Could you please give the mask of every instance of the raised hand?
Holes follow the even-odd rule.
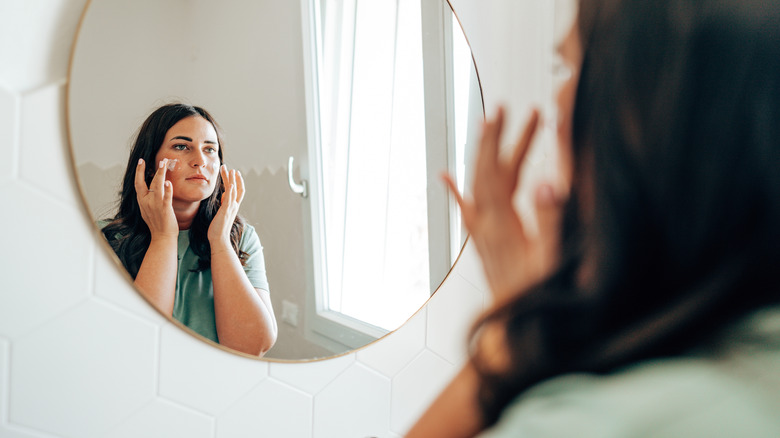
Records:
[[[472,200],[466,200],[459,194],[454,180],[447,174],[443,178],[456,198],[462,212],[463,221],[480,255],[487,280],[497,302],[505,301],[548,275],[556,262],[558,253],[562,201],[551,184],[542,184],[535,190],[535,203],[539,233],[531,233],[518,214],[513,204],[522,165],[534,137],[539,121],[539,114],[536,110],[532,112],[509,160],[502,160],[499,155],[500,149],[500,140],[504,122],[504,110],[500,107],[495,118],[485,122],[476,162]]]
[[[245,192],[243,179],[239,171],[234,169],[229,171],[225,165],[221,165],[220,172],[225,186],[225,190],[222,196],[220,207],[212,221],[208,231],[208,238],[212,246],[212,251],[216,249],[215,246],[219,244],[225,244],[230,246],[230,231],[233,223],[238,213],[240,205],[244,197]]]
[[[166,178],[168,159],[164,159],[158,164],[158,168],[148,188],[145,182],[145,161],[140,159],[136,169],[134,184],[141,215],[150,230],[153,239],[157,237],[167,236],[178,237],[179,228],[172,205],[173,188],[170,182]]]

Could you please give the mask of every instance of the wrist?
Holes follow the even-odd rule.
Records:
[[[222,252],[227,251],[233,251],[233,249],[230,240],[227,238],[220,238],[216,239],[209,239],[210,246],[212,255]]]
[[[177,246],[178,242],[178,232],[174,233],[169,233],[160,232],[156,233],[151,233],[151,242],[153,243],[162,244],[171,243]]]

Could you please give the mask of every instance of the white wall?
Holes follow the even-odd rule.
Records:
[[[335,359],[303,364],[273,363],[249,359],[219,350],[189,335],[154,311],[130,286],[122,269],[113,265],[90,223],[89,213],[81,205],[69,159],[64,102],[68,54],[84,0],[2,0],[0,14],[6,24],[0,28],[0,160],[1,243],[0,318],[0,436],[7,437],[289,437],[396,437],[403,433],[464,360],[464,335],[471,320],[489,300],[474,248],[468,247],[447,280],[426,306],[398,331],[362,350]],[[499,101],[512,107],[512,125],[516,125],[528,101],[543,101],[548,92],[541,67],[551,43],[552,2],[548,0],[452,0],[474,49],[489,115]],[[539,149],[537,163],[544,163],[545,149]]]

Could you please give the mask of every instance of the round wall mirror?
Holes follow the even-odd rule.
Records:
[[[278,331],[277,342],[263,358],[283,360],[308,360],[335,356],[363,346],[398,328],[434,294],[460,254],[465,238],[457,209],[439,176],[448,170],[466,188],[467,165],[484,115],[480,85],[470,49],[448,1],[397,0],[212,1],[202,0],[92,0],[86,6],[72,53],[67,94],[67,111],[72,160],[84,202],[95,223],[114,217],[133,139],[145,118],[161,105],[180,102],[206,108],[223,130],[223,163],[241,171],[247,191],[239,213],[254,228],[262,244],[267,278]],[[125,269],[106,242],[105,246],[121,269]]]

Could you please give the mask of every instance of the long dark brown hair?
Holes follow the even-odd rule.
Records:
[[[140,128],[130,153],[120,195],[118,212],[102,231],[130,275],[135,278],[151,241],[151,233],[141,214],[134,185],[135,173],[139,159],[143,159],[147,163],[144,177],[147,185],[151,183],[156,171],[156,155],[162,144],[169,129],[182,119],[195,116],[203,118],[213,125],[217,135],[219,160],[221,165],[223,158],[223,143],[221,131],[218,125],[207,111],[197,106],[176,103],[162,106],[150,114]],[[219,209],[225,188],[220,173],[214,190],[209,197],[201,201],[200,205],[189,231],[190,246],[198,258],[198,265],[191,270],[201,271],[209,268],[211,259],[210,247],[207,236],[209,225]],[[243,221],[238,215],[232,226],[230,234],[231,243],[243,264],[247,255],[238,247],[243,229]]]
[[[574,182],[571,197],[565,207],[560,265],[549,278],[482,316],[473,329],[470,346],[472,362],[480,377],[479,401],[486,426],[494,423],[508,403],[528,387],[553,376],[574,372],[605,373],[645,359],[679,355],[708,340],[729,323],[755,309],[780,302],[780,195],[780,0],[580,0],[578,22],[583,58],[573,117]],[[488,327],[502,331],[511,364],[508,370],[495,371],[480,348],[479,335]]]

